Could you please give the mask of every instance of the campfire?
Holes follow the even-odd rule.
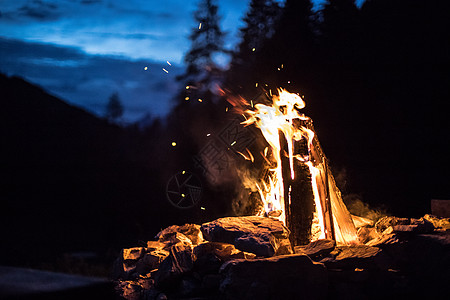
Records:
[[[256,104],[244,112],[248,117],[243,124],[248,125],[255,124],[260,130],[270,148],[261,153],[269,165],[266,177],[259,180],[258,189],[264,204],[264,214],[271,217],[277,217],[291,230],[291,241],[293,245],[300,245],[324,238],[336,240],[339,245],[358,244],[357,233],[350,214],[345,206],[332,174],[329,170],[329,166],[313,127],[312,120],[299,111],[305,107],[305,101],[298,95],[279,88],[279,94],[272,97],[272,105]],[[250,105],[241,99],[239,104]]]
[[[420,295],[427,296],[441,294],[450,270],[450,219],[427,215],[419,219],[385,216],[377,220],[371,220],[350,214],[343,201],[310,118],[300,112],[306,104],[300,96],[281,89],[270,99],[271,104],[249,102],[239,97],[229,100],[244,117],[243,126],[257,126],[268,146],[260,151],[264,165],[260,176],[241,178],[246,181],[254,181],[262,202],[262,209],[252,216],[226,217],[202,224],[173,225],[159,232],[153,241],[148,241],[138,247],[123,249],[114,266],[114,272],[117,294],[123,299],[133,300],[148,299],[327,299],[371,299],[385,296],[403,298]],[[247,149],[241,156],[253,163],[256,157]]]

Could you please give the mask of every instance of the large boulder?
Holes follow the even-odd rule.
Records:
[[[327,295],[328,283],[328,277],[326,269],[323,264],[313,262],[308,256],[299,254],[294,254],[251,260],[232,260],[224,264],[221,269],[221,273],[224,277],[220,286],[220,290],[224,295],[226,299],[319,299],[325,299]]]
[[[288,240],[289,232],[282,222],[271,218],[252,216],[246,217],[232,217],[222,218],[202,225],[201,230],[205,239],[212,242],[219,242],[232,244],[238,249],[245,252],[250,252],[262,257],[269,257],[275,255],[288,254],[292,253],[292,249]]]

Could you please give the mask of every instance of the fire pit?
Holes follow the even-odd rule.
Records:
[[[262,209],[253,216],[228,217],[201,224],[173,225],[159,232],[155,239],[137,247],[123,250],[114,267],[117,294],[126,299],[318,299],[398,297],[441,296],[450,273],[450,219],[426,215],[419,219],[387,217],[375,221],[351,215],[344,204],[310,118],[300,113],[305,104],[300,96],[279,89],[279,94],[272,97],[272,105],[248,103],[242,99],[230,100],[246,117],[244,126],[257,125],[269,146],[260,152],[266,164],[261,177],[242,179],[254,181],[262,202]],[[249,150],[241,156],[253,162],[254,156]]]

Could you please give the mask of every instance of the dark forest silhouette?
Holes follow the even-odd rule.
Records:
[[[206,45],[194,44],[202,32],[193,28],[193,47],[186,57],[188,68],[184,77],[180,78],[180,91],[175,108],[165,121],[157,120],[143,131],[136,127],[123,128],[96,118],[51,96],[18,78],[0,77],[3,131],[2,167],[5,179],[2,191],[2,238],[6,247],[2,247],[2,264],[32,264],[69,251],[117,249],[133,245],[138,240],[149,240],[160,229],[172,224],[207,221],[214,218],[249,211],[236,209],[233,202],[242,187],[234,170],[225,170],[221,179],[213,184],[197,161],[208,144],[208,134],[218,135],[237,118],[230,106],[215,90],[214,83],[219,83],[225,89],[248,99],[257,99],[264,92],[281,87],[305,95],[306,105],[305,113],[313,118],[316,130],[335,174],[347,174],[338,183],[345,194],[358,197],[373,207],[385,206],[388,212],[400,216],[420,216],[429,211],[429,201],[433,198],[450,199],[448,167],[450,163],[449,125],[445,103],[449,100],[450,46],[448,36],[450,17],[447,1],[429,0],[368,0],[358,9],[352,0],[329,0],[316,13],[308,0],[287,0],[283,7],[270,0],[252,0],[241,31],[241,42],[233,53],[229,69],[224,71],[215,66],[210,56],[212,52],[222,51],[223,36],[216,19],[202,22],[203,30],[212,29],[217,40],[207,41]],[[202,201],[192,209],[179,210],[166,200],[166,184],[173,175],[182,171],[193,172],[203,183]],[[221,15],[213,1],[204,1],[215,19]],[[235,165],[245,164],[230,148],[229,156]],[[201,5],[197,14],[198,21],[203,18]]]

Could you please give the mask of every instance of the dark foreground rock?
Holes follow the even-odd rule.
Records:
[[[157,237],[158,241],[148,241],[146,247],[137,247],[123,250],[116,263],[116,293],[123,299],[133,300],[174,299],[370,299],[445,298],[450,272],[450,231],[446,228],[449,220],[428,215],[419,219],[399,218],[391,217],[379,220],[375,226],[363,223],[360,239],[369,242],[351,246],[337,245],[333,240],[318,240],[304,246],[295,246],[296,254],[279,255],[292,247],[287,238],[288,232],[281,223],[269,218],[254,217],[224,218],[201,225],[191,224],[166,228]]]
[[[221,273],[224,277],[220,285],[220,290],[224,295],[226,299],[326,299],[328,283],[328,277],[326,269],[323,264],[314,262],[306,255],[296,254],[294,255],[286,255],[262,259],[248,260],[232,260],[222,266]]]

